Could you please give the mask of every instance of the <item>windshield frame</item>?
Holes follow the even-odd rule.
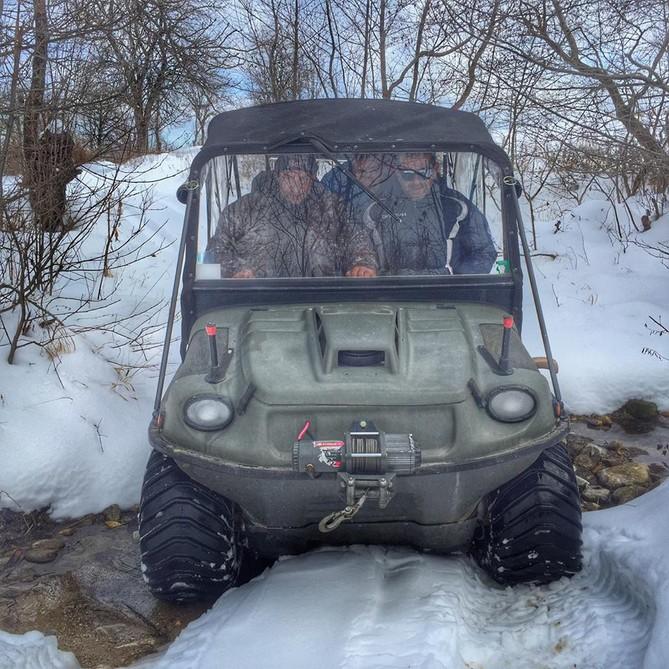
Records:
[[[201,190],[199,186],[203,157],[231,156],[236,154],[219,150],[198,153],[191,167],[188,183],[199,185],[189,189],[184,223],[185,251],[181,285],[182,338],[181,351],[184,356],[192,326],[199,317],[211,309],[234,306],[262,307],[284,304],[310,304],[340,302],[420,301],[429,302],[474,302],[496,305],[513,315],[519,328],[522,322],[522,276],[515,201],[516,196],[513,173],[505,153],[497,147],[506,159],[500,163],[496,154],[479,145],[472,144],[434,143],[426,151],[454,153],[460,151],[478,153],[494,162],[500,171],[500,203],[502,218],[502,239],[505,257],[509,262],[509,272],[501,274],[419,275],[378,276],[373,278],[329,277],[260,278],[245,279],[223,278],[214,280],[196,279],[197,245]],[[299,147],[292,143],[276,147],[246,147],[235,153],[242,155],[279,155],[283,153],[306,153],[323,154],[310,143],[301,142]],[[336,154],[363,152],[362,147],[355,145],[350,147],[337,147]],[[390,152],[393,148],[376,144],[369,153]],[[401,148],[396,153],[418,152],[421,147]]]

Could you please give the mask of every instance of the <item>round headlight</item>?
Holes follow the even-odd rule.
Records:
[[[195,429],[203,431],[213,431],[222,429],[228,425],[232,420],[234,413],[233,408],[229,401],[217,395],[198,395],[189,399],[184,406],[184,420],[186,424]]]
[[[504,422],[520,422],[528,419],[536,413],[537,403],[534,393],[528,388],[520,387],[510,387],[506,387],[498,388],[490,392],[487,398],[486,405],[487,411],[494,419]]]

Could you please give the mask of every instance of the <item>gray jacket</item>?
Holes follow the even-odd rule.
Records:
[[[222,213],[215,233],[208,242],[206,255],[208,262],[220,262],[222,269],[222,275],[227,278],[244,269],[252,270],[257,277],[314,277],[343,275],[356,264],[376,268],[376,257],[369,237],[361,226],[354,226],[346,219],[341,201],[316,181],[302,203],[294,204],[282,198],[274,173],[270,173],[267,178],[258,181],[258,188],[227,207]]]
[[[472,202],[460,193],[437,181],[424,199],[412,200],[396,192],[394,197],[388,204],[397,220],[375,205],[371,206],[366,215],[366,222],[375,241],[381,272],[390,274],[421,273],[435,274],[450,273],[458,274],[489,273],[495,261],[497,254],[487,221],[483,215]]]

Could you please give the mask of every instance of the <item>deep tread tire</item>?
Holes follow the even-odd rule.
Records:
[[[178,468],[173,460],[154,450],[149,459],[143,484],[139,514],[139,533],[143,575],[153,595],[162,600],[172,602],[186,602],[215,597],[237,584],[242,560],[241,521],[236,506],[230,501],[194,481]]]
[[[487,516],[474,540],[472,552],[479,563],[495,581],[505,585],[524,583],[544,584],[576,573],[582,569],[581,543],[582,529],[579,491],[571,461],[564,446],[558,445],[545,450],[528,469],[490,494],[488,500]]]

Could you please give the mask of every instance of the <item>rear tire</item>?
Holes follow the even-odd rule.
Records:
[[[191,479],[179,469],[173,460],[153,450],[148,462],[142,490],[139,514],[139,532],[143,575],[153,595],[162,600],[172,602],[186,602],[215,597],[237,584],[242,560],[241,530],[242,524],[235,504]]]
[[[566,576],[571,576],[582,569],[581,543],[582,532],[580,498],[573,467],[564,446],[558,445],[545,450],[528,469],[489,495],[486,516],[475,537],[472,552],[479,563],[494,580],[504,585],[523,583],[545,584]]]

